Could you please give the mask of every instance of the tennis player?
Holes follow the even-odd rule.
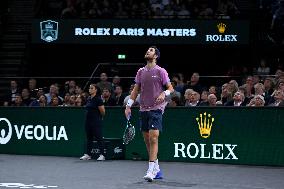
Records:
[[[148,153],[149,159],[149,166],[146,174],[143,178],[148,181],[152,181],[156,178],[161,177],[160,170],[157,157],[158,151],[158,142],[159,132],[162,131],[162,117],[165,108],[167,104],[166,97],[169,97],[172,92],[174,91],[169,78],[167,71],[163,68],[157,65],[157,60],[160,56],[160,52],[156,46],[152,46],[146,51],[145,58],[148,64],[144,67],[139,69],[136,75],[135,81],[136,83],[129,99],[126,106],[125,113],[126,119],[131,113],[131,107],[135,101],[139,90],[140,92],[140,107],[141,129],[144,139]]]

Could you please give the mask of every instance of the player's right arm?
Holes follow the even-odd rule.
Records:
[[[131,107],[135,101],[138,95],[139,91],[140,88],[138,84],[135,84],[135,85],[132,91],[129,99],[126,105],[125,114],[126,118],[128,118],[131,114]]]

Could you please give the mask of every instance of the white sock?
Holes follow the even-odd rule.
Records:
[[[154,162],[155,166],[154,164],[155,169],[159,171],[160,170],[159,167],[158,160],[157,158]]]
[[[149,169],[148,170],[152,172],[154,170],[155,162],[150,162],[149,160]]]
[[[157,158],[154,162],[157,166],[158,164],[158,160]]]

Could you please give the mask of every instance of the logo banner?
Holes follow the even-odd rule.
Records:
[[[234,44],[249,44],[249,22],[242,20],[160,20],[81,20],[33,20],[32,29],[32,43],[42,43],[83,44]]]

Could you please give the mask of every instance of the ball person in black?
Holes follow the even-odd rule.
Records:
[[[90,160],[91,158],[91,151],[93,144],[92,144],[94,139],[98,142],[99,150],[100,150],[100,154],[97,160],[101,161],[105,160],[104,152],[103,131],[102,133],[103,125],[103,117],[105,114],[105,106],[104,108],[103,102],[101,98],[97,96],[97,93],[98,89],[95,84],[91,84],[89,88],[89,92],[90,96],[87,100],[86,107],[87,113],[86,111],[85,129],[87,140],[87,152],[79,159],[82,160]]]

